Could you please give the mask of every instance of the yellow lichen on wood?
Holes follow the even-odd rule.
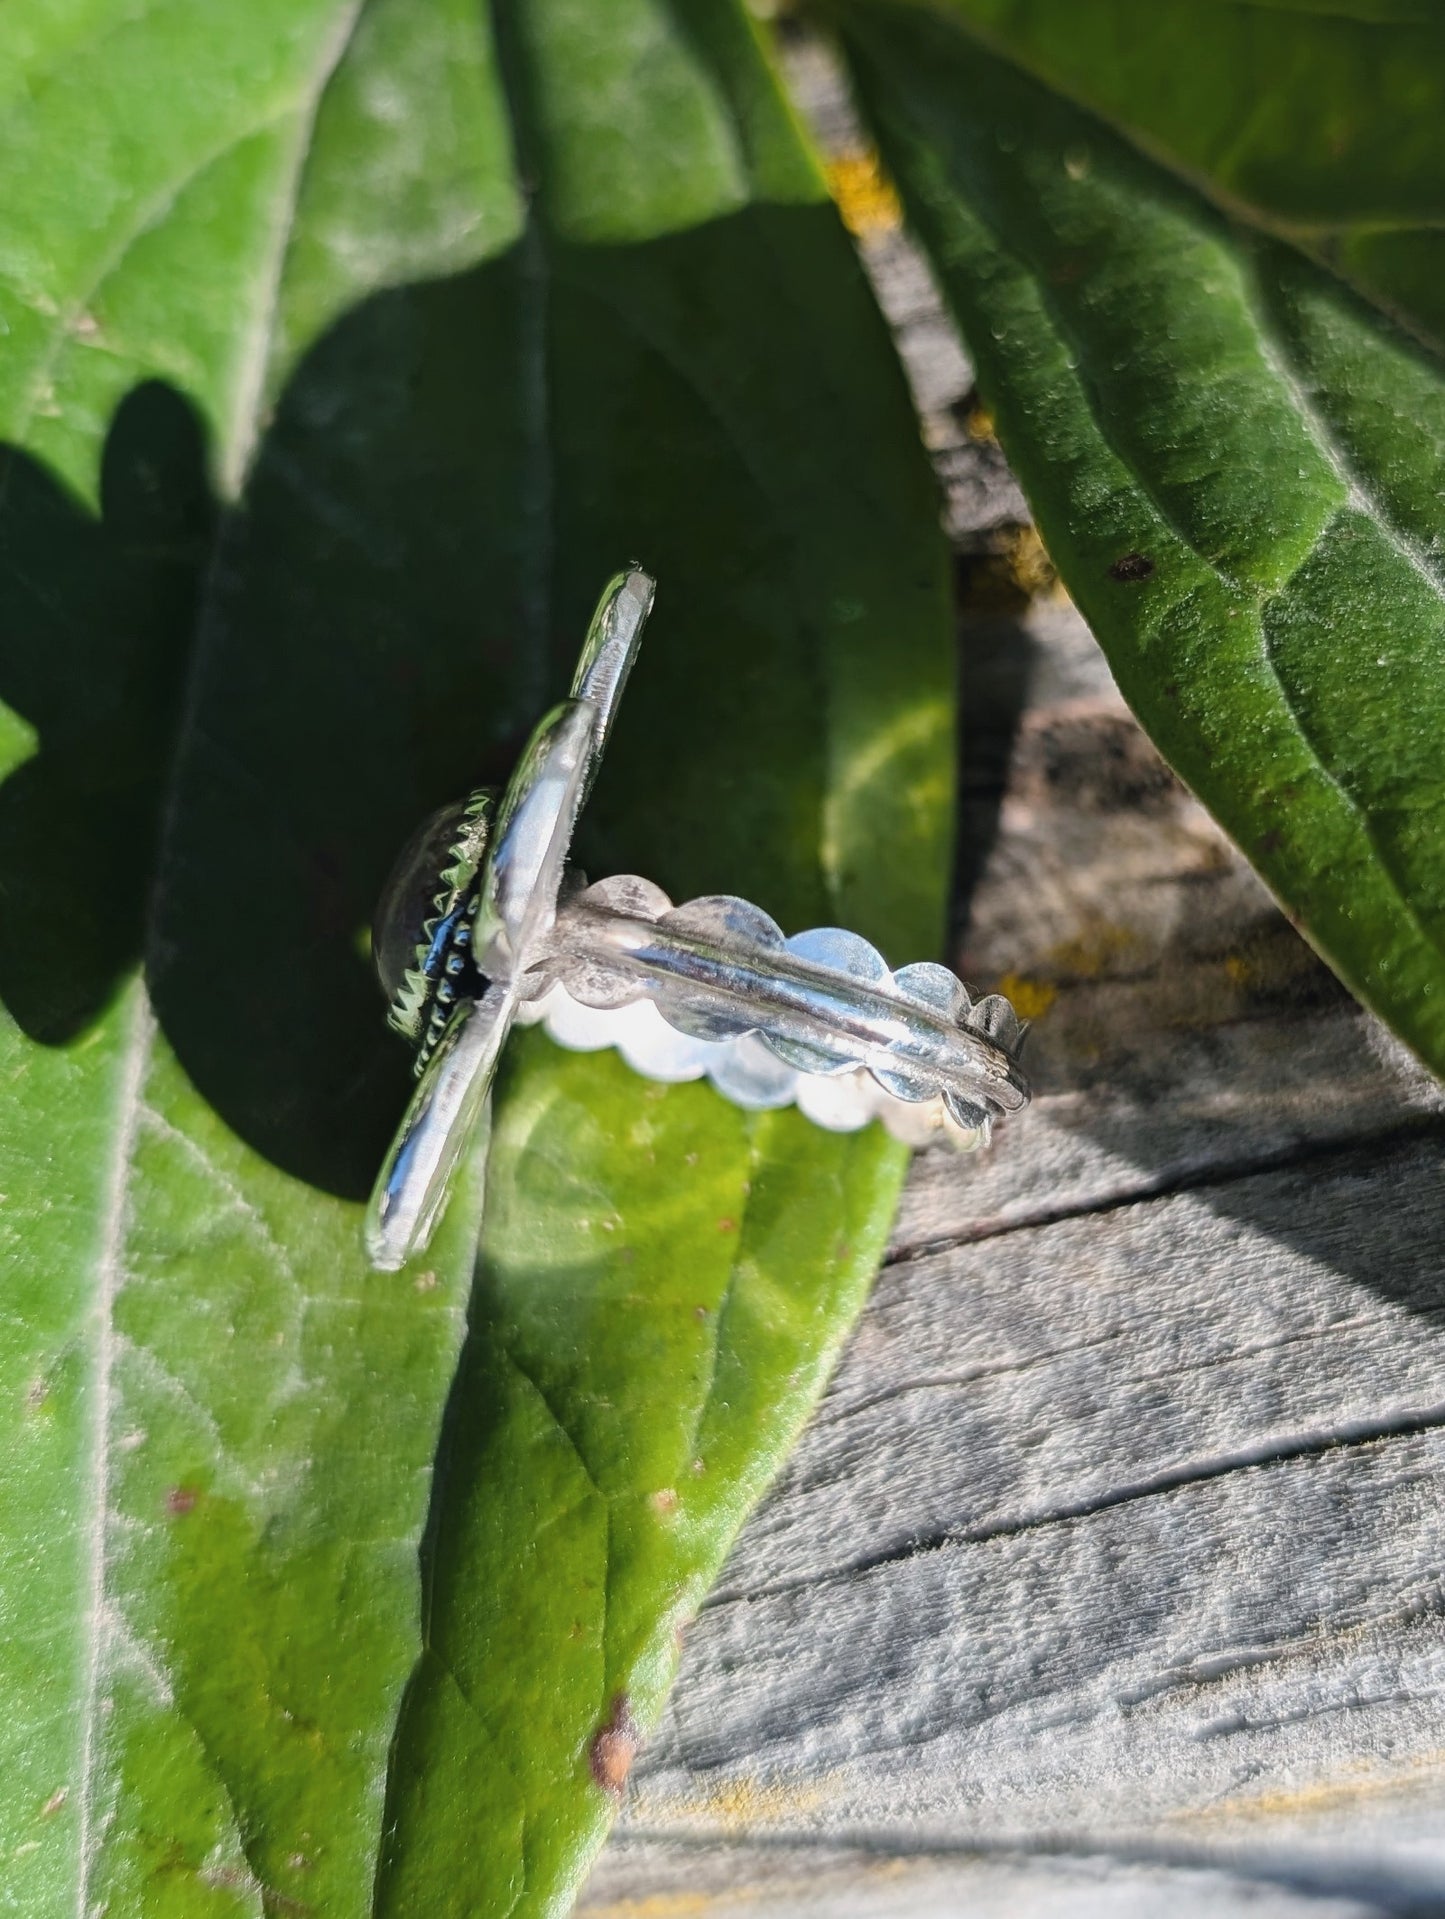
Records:
[[[1006,997],[1011,1003],[1021,1019],[1031,1022],[1043,1018],[1058,998],[1058,987],[1051,982],[1033,979],[1011,972],[999,979],[994,990]]]
[[[1089,980],[1118,972],[1126,959],[1134,959],[1141,947],[1140,937],[1130,928],[1095,922],[1080,929],[1077,935],[1054,946],[1048,954],[1049,963],[1062,975]]]
[[[659,1826],[678,1823],[710,1825],[735,1830],[807,1817],[828,1802],[830,1795],[828,1779],[791,1781],[777,1780],[755,1780],[743,1777],[725,1779],[706,1792],[654,1798],[644,1787],[633,1809],[634,1815],[646,1824]]]
[[[832,159],[827,165],[827,184],[846,226],[860,241],[897,229],[902,223],[901,205],[895,189],[883,170],[877,151],[867,149],[844,154]]]
[[[1004,538],[1004,552],[1013,583],[1029,600],[1053,592],[1059,587],[1057,571],[1035,527],[1031,524],[1010,531]]]

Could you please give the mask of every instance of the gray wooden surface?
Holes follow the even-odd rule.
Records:
[[[582,1899],[589,1916],[796,1915],[1314,1915],[1445,1914],[1445,1127],[1441,1094],[1354,1008],[1136,730],[1077,614],[1057,596],[1014,611],[1001,603],[999,551],[1022,506],[969,406],[969,376],[916,259],[887,231],[870,239],[869,257],[910,364],[959,548],[967,718],[958,957],[973,982],[1008,987],[1039,1016],[1030,1046],[1039,1098],[981,1160],[920,1156],[877,1291],[818,1416],[693,1628],[668,1718],[636,1766],[619,1830]],[[841,130],[823,75],[821,117],[835,147]]]

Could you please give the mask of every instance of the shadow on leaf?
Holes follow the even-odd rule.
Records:
[[[101,520],[90,520],[25,453],[8,454],[0,694],[38,728],[41,750],[0,789],[0,872],[7,897],[0,992],[30,1034],[55,1043],[80,1033],[142,951],[159,1021],[196,1088],[238,1134],[283,1170],[343,1197],[363,1197],[407,1093],[407,1055],[386,1028],[368,954],[368,920],[394,854],[430,809],[506,772],[531,724],[565,689],[597,587],[619,563],[639,559],[660,577],[659,605],[579,847],[592,871],[641,870],[672,892],[740,891],[795,928],[847,916],[908,958],[931,946],[937,896],[916,794],[936,775],[937,738],[912,717],[938,706],[934,579],[922,568],[901,599],[889,528],[923,526],[914,449],[888,443],[843,486],[858,421],[822,419],[793,359],[772,349],[763,289],[836,268],[834,215],[825,206],[754,206],[698,229],[624,247],[552,247],[545,323],[526,246],[457,276],[376,293],[347,313],[307,351],[278,396],[239,505],[220,513],[205,491],[201,435],[183,399],[157,384],[136,390],[117,412],[105,451]],[[883,742],[831,826],[826,812],[839,713]],[[837,897],[820,869],[819,846],[842,819]],[[887,874],[857,914],[849,891],[868,873]],[[904,830],[920,856],[883,858]]]
[[[36,729],[39,749],[0,788],[0,995],[29,1036],[50,1045],[73,1039],[93,1021],[142,952],[144,901],[152,870],[171,743],[200,574],[215,525],[200,428],[186,401],[158,382],[134,389],[117,411],[107,440],[100,478],[100,518],[95,520],[34,459],[13,447],[0,453],[0,697]]]

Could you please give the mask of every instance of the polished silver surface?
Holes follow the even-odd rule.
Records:
[[[616,575],[605,587],[589,627],[571,689],[572,699],[589,701],[598,711],[591,763],[582,796],[584,804],[599,768],[617,706],[624,691],[655,596],[655,581],[635,566]]]
[[[600,710],[588,701],[568,700],[548,714],[535,731],[502,801],[489,856],[482,866],[475,910],[472,946],[477,967],[488,980],[511,980],[526,971],[537,957],[539,940],[550,932],[567,853],[591,765],[600,721]]]
[[[559,1044],[584,1051],[613,1046],[639,1073],[668,1082],[703,1078],[740,1107],[761,1111],[791,1103],[824,1128],[854,1130],[877,1118],[910,1145],[941,1138],[967,1150],[985,1143],[994,1120],[1024,1107],[1030,1093],[1016,1056],[1024,1031],[1007,1000],[996,994],[976,1001],[948,969],[926,961],[893,971],[871,943],[841,928],[816,928],[789,937],[759,908],[727,895],[674,906],[661,889],[633,875],[565,886],[572,831],[592,783],[652,603],[653,581],[635,567],[609,581],[589,629],[570,696],[540,721],[500,804],[472,890],[457,908],[467,932],[435,992],[417,1088],[378,1180],[367,1219],[368,1252],[376,1267],[392,1271],[425,1249],[463,1156],[484,1149],[491,1084],[511,1024],[540,1022]]]
[[[427,1245],[444,1208],[453,1177],[469,1149],[484,1149],[491,1083],[516,1008],[513,989],[491,985],[481,999],[460,1001],[431,1053],[373,1191],[366,1224],[367,1250],[375,1268],[394,1271]]]

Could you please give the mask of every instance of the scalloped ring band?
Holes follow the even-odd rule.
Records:
[[[1017,1058],[1024,1030],[1006,999],[995,994],[976,1001],[948,968],[925,961],[891,972],[881,954],[857,934],[826,927],[787,937],[763,911],[729,895],[674,906],[660,888],[634,876],[613,877],[588,887],[565,863],[575,821],[591,787],[652,599],[652,580],[635,568],[610,581],[594,617],[571,693],[538,727],[500,804],[482,791],[427,824],[384,895],[374,945],[394,1024],[417,1044],[418,1086],[375,1189],[367,1223],[368,1251],[377,1268],[394,1269],[426,1247],[455,1170],[482,1129],[497,1061],[511,1025],[540,1023],[559,1044],[584,1051],[613,1046],[634,1070],[660,1082],[704,1078],[744,1109],[768,1109],[792,1103],[821,1127],[851,1131],[876,1118],[910,1145],[941,1138],[967,1150],[986,1143],[993,1120],[1022,1109],[1030,1094]]]

